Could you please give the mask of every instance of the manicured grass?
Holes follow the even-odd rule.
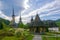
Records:
[[[1,39],[4,40],[19,40],[21,39],[14,36],[7,36]],[[29,40],[32,40],[33,38],[33,36],[30,36],[25,39]]]
[[[46,35],[42,35],[42,40],[60,40],[60,37],[57,36],[58,34],[52,32],[51,34],[51,32],[47,32]]]
[[[5,36],[7,37],[5,37],[1,40],[17,40],[19,39],[13,36],[11,37]]]
[[[42,37],[42,40],[60,40],[60,37]]]

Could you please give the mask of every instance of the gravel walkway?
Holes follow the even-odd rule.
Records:
[[[35,35],[33,39],[34,40],[42,40],[41,36],[39,35]]]

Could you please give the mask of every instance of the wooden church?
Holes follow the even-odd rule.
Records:
[[[49,27],[56,27],[58,26],[54,23],[56,22],[51,21],[53,22],[48,21],[48,25],[44,23],[47,23],[43,21],[42,21],[39,16],[38,13],[35,18],[34,20],[32,16],[31,21],[31,22],[27,24],[29,24],[28,28],[29,26],[30,31],[34,33],[38,33],[42,34],[46,32],[47,32]],[[21,12],[20,15],[19,23],[17,24],[15,23],[15,19],[14,10],[14,8],[12,14],[12,19],[10,24],[9,25],[13,28],[18,28],[18,24],[22,24],[22,23]]]
[[[35,19],[34,21],[32,16],[31,20],[31,23],[29,24],[29,28],[31,32],[36,33],[40,33],[41,34],[47,31],[48,29],[48,27],[42,22],[44,21],[41,21],[38,14],[37,14],[35,18]]]

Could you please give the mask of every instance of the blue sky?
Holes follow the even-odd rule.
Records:
[[[17,23],[19,20],[20,14],[21,12],[22,17],[22,21],[25,23],[30,22],[30,20],[32,15],[35,19],[35,15],[38,13],[42,21],[43,20],[55,20],[60,19],[60,0],[0,0],[0,17],[11,21],[13,19],[11,18],[12,12],[13,7],[15,11],[14,10],[16,17],[15,18]]]

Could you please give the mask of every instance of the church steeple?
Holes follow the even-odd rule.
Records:
[[[12,22],[15,23],[15,17],[14,13],[14,9],[13,7],[12,18]]]
[[[31,18],[31,22],[33,22],[33,15]]]
[[[39,15],[37,14],[35,18],[36,23],[37,22],[41,21]]]
[[[19,23],[22,23],[21,12],[20,14],[20,18]]]
[[[10,25],[10,26],[15,28],[16,27],[15,18],[14,12],[14,8],[13,7],[12,14],[12,19]]]

